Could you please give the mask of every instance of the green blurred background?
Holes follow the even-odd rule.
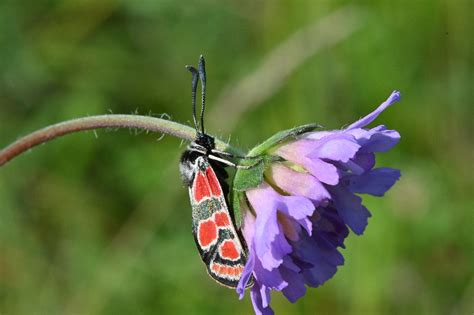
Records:
[[[472,1],[358,1],[358,6],[346,6],[350,1],[173,1],[169,0],[45,1],[31,2],[6,0],[0,1],[0,148],[34,130],[56,122],[83,116],[110,113],[169,114],[174,121],[191,123],[190,78],[183,65],[196,63],[200,53],[206,56],[208,75],[207,131],[247,150],[279,130],[315,121],[329,128],[339,128],[370,112],[395,89],[402,91],[403,101],[391,107],[375,122],[400,131],[403,139],[395,149],[379,156],[378,164],[402,169],[402,178],[384,198],[365,198],[365,204],[374,214],[363,237],[350,236],[343,252],[347,261],[334,278],[320,288],[312,289],[294,305],[275,293],[271,304],[278,314],[472,314],[474,310],[473,161],[473,80]],[[191,215],[188,197],[178,175],[178,159],[186,144],[172,137],[141,133],[132,130],[102,131],[70,135],[34,149],[0,169],[0,314],[251,314],[251,300],[238,301],[236,293],[217,285],[206,274],[190,233]]]

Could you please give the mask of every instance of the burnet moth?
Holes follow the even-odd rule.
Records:
[[[237,287],[247,260],[247,253],[246,244],[234,224],[233,213],[229,207],[228,199],[229,187],[225,180],[229,177],[224,167],[230,166],[237,167],[237,165],[227,159],[235,157],[228,153],[216,150],[214,138],[205,133],[204,120],[206,82],[205,62],[202,55],[199,60],[198,69],[191,66],[185,66],[192,74],[192,100],[193,118],[196,131],[196,138],[182,155],[180,162],[180,171],[183,181],[188,187],[192,210],[192,232],[201,257],[207,268],[209,275],[220,284],[233,288]],[[199,80],[201,81],[202,95],[202,103],[199,130],[196,112],[196,91]],[[249,287],[254,281],[249,281]]]

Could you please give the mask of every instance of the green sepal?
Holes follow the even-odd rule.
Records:
[[[234,216],[235,224],[238,230],[240,228],[242,224],[242,220],[241,205],[244,200],[245,196],[244,197],[244,192],[235,190],[233,190],[232,199],[232,206]]]
[[[243,169],[241,168],[237,169],[233,182],[233,191],[245,191],[249,189],[257,187],[263,180],[263,173],[266,165],[264,157],[255,161],[251,161],[254,165],[244,165],[250,163],[245,163],[240,166],[247,166],[250,168]]]
[[[243,166],[247,168],[238,168],[235,174],[233,182],[233,191],[245,191],[256,187],[260,185],[263,180],[263,174],[267,167],[272,163],[283,160],[282,158],[277,156],[267,155],[263,155],[257,159],[253,159],[245,160],[244,163],[239,164],[239,166]]]
[[[276,145],[293,138],[293,139],[300,135],[314,130],[322,127],[317,124],[308,124],[305,125],[286,130],[277,133],[259,145],[255,147],[249,152],[247,156],[254,157],[263,154]]]
[[[258,159],[254,159],[244,160],[244,163],[238,165],[241,166],[245,166],[248,168],[238,168],[234,177],[232,189],[232,196],[231,196],[234,215],[237,227],[240,227],[242,218],[241,207],[242,202],[246,202],[244,192],[250,189],[258,187],[262,182],[264,178],[264,170],[273,162],[281,160],[281,157],[265,155]]]

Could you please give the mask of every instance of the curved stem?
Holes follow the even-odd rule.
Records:
[[[112,115],[104,115],[92,116],[70,120],[49,126],[29,134],[19,139],[0,151],[0,167],[15,157],[28,150],[38,145],[64,135],[76,132],[104,128],[132,128],[143,129],[149,131],[167,134],[191,141],[194,140],[196,132],[194,128],[171,121],[159,118],[147,116],[111,114]],[[218,139],[215,139],[217,149],[230,152],[234,154],[242,154],[241,151]]]

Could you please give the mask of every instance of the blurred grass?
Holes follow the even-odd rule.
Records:
[[[329,128],[339,128],[372,110],[395,89],[402,91],[403,101],[382,114],[376,122],[399,130],[403,140],[394,150],[379,157],[379,164],[402,169],[402,179],[384,199],[368,198],[364,201],[373,214],[364,237],[351,236],[344,251],[346,263],[332,280],[319,289],[309,289],[307,296],[293,306],[277,294],[271,302],[278,314],[469,314],[474,311],[473,163],[472,50],[471,1],[360,1],[357,9],[363,11],[362,28],[340,43],[322,49],[289,75],[271,96],[243,112],[233,130],[225,130],[227,116],[207,121],[207,130],[247,149],[279,130],[315,121]],[[32,150],[0,169],[0,314],[251,314],[250,300],[238,301],[235,292],[216,285],[205,273],[190,233],[190,209],[187,194],[179,179],[177,167],[180,152],[184,149],[179,140],[124,131],[110,132],[98,131],[98,138],[91,132],[72,135]],[[174,121],[191,122],[189,79],[183,65],[196,62],[200,52],[207,58],[209,111],[214,113],[219,94],[259,69],[271,52],[294,33],[323,18],[350,1],[206,1],[198,3],[167,1],[39,1],[30,3],[7,0],[0,2],[0,142],[1,148],[19,136],[52,123],[76,117],[107,113],[169,113]]]

